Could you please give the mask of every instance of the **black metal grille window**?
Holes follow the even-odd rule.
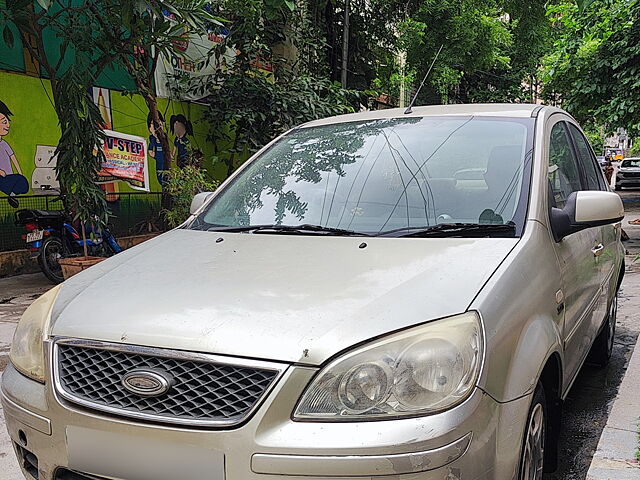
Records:
[[[58,343],[56,347],[56,385],[62,396],[70,401],[101,410],[105,410],[122,415],[164,422],[197,425],[233,425],[242,421],[257,405],[261,398],[278,377],[280,370],[236,365],[210,361],[197,361],[186,358],[171,358],[158,350],[162,356],[146,354],[151,350],[142,348],[131,351],[89,347],[72,344]],[[138,369],[160,372],[172,379],[170,388],[164,393],[157,396],[144,396],[130,392],[123,384],[123,376]]]
[[[108,222],[111,232],[117,237],[146,234],[152,232],[165,231],[167,228],[160,214],[162,194],[154,192],[128,192],[107,195],[108,208],[111,214]],[[57,195],[22,195],[13,198],[18,202],[17,206],[10,205],[8,198],[0,193],[0,251],[18,250],[26,248],[25,241],[21,236],[26,233],[24,226],[15,225],[15,214],[20,209],[57,210],[64,210],[64,205]]]

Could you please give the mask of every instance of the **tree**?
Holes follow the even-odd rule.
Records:
[[[193,31],[204,32],[208,23],[217,19],[206,11],[206,0],[86,0],[79,2],[72,0],[37,0],[38,6],[34,7],[32,0],[7,0],[7,8],[0,17],[4,40],[11,45],[15,39],[6,23],[11,22],[17,26],[23,43],[51,83],[53,104],[61,126],[61,137],[57,148],[58,160],[56,172],[63,190],[68,196],[68,206],[83,223],[96,220],[100,223],[106,223],[108,214],[104,193],[95,183],[102,155],[99,146],[103,139],[101,116],[87,92],[106,67],[123,66],[133,78],[139,94],[144,98],[156,127],[155,132],[164,149],[167,168],[171,166],[171,152],[165,127],[160,119],[154,85],[154,73],[159,58],[174,51],[182,37]],[[59,43],[58,56],[47,54],[43,39],[46,31],[52,31]]]
[[[148,108],[155,126],[155,134],[163,147],[166,168],[170,170],[172,159],[166,127],[160,118],[154,84],[154,74],[159,60],[163,57],[169,58],[178,48],[184,37],[194,32],[201,33],[206,32],[210,23],[222,20],[210,14],[207,0],[84,0],[86,19],[94,28],[94,33],[90,37],[91,48],[112,65],[122,66],[134,80],[138,93],[143,97]]]
[[[548,100],[557,101],[585,125],[606,125],[608,131],[624,126],[632,135],[640,133],[640,3],[636,0],[598,0],[575,3],[565,0],[549,7],[549,15],[552,20],[556,40],[553,51],[545,58],[545,93]]]
[[[227,46],[236,49],[237,55],[232,64],[220,69],[209,80],[208,90],[214,93],[208,97],[209,106],[204,117],[212,126],[209,135],[230,175],[236,167],[239,159],[245,158],[247,153],[253,153],[281,133],[306,121],[353,111],[361,98],[356,92],[346,91],[325,77],[312,75],[303,59],[290,50],[309,47],[311,41],[293,20],[303,18],[305,13],[291,2],[284,0],[225,0],[217,11],[218,15],[230,19],[230,33],[220,47],[220,54]],[[257,60],[265,60],[273,65],[273,75],[268,75],[256,67]],[[279,47],[288,43],[289,53],[285,52]]]
[[[97,58],[87,43],[80,40],[93,34],[83,14],[83,7],[70,0],[39,0],[37,9],[30,0],[8,0],[2,13],[3,37],[10,46],[15,41],[7,22],[14,23],[20,33],[22,43],[50,81],[52,94],[52,103],[60,123],[61,135],[56,151],[58,158],[56,171],[63,193],[67,195],[65,204],[80,220],[84,228],[85,223],[106,223],[108,214],[104,193],[95,182],[102,155],[98,146],[103,138],[101,117],[89,94],[89,89],[103,68],[105,58]],[[57,57],[51,58],[46,54],[43,39],[45,31],[52,31],[61,39]]]
[[[278,135],[293,127],[314,119],[355,111],[352,105],[358,101],[359,95],[355,92],[345,91],[337,84],[325,79],[318,79],[304,75],[292,77],[286,84],[276,83],[258,74],[251,75],[232,73],[225,77],[215,95],[210,98],[209,105],[204,117],[212,125],[227,125],[226,129],[212,128],[209,134],[227,167],[227,174],[230,175],[236,167],[236,161],[244,153],[253,153]],[[224,149],[220,146],[231,143],[231,148]]]

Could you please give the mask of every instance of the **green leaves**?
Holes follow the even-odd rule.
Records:
[[[103,121],[99,111],[89,94],[89,87],[94,83],[89,71],[73,64],[54,84],[55,109],[60,123],[61,135],[56,152],[58,157],[56,172],[63,191],[70,193],[67,207],[74,211],[76,217],[85,223],[105,224],[108,216],[106,200],[103,190],[95,183],[103,156],[100,146],[104,137],[101,125]]]
[[[211,126],[209,137],[218,147],[229,174],[233,171],[238,154],[255,152],[279,134],[302,123],[315,119],[346,113],[354,110],[354,106],[366,100],[357,92],[344,90],[339,85],[326,79],[302,75],[292,76],[285,82],[274,82],[260,74],[229,71],[218,80],[214,95],[210,96],[209,105],[204,118]],[[220,125],[229,125],[229,129],[220,128]]]
[[[583,11],[587,9],[594,1],[595,0],[576,0],[576,2],[580,10]]]
[[[640,3],[634,0],[597,0],[579,3],[580,9],[571,1],[565,0],[548,9],[551,20],[562,19],[554,24],[556,40],[554,50],[545,60],[545,93],[548,98],[561,98],[564,106],[581,122],[587,124],[607,125],[607,129],[612,130],[622,126],[634,134],[639,133],[640,117],[640,83],[638,83],[640,59]]]
[[[206,191],[214,191],[218,186],[218,182],[210,180],[204,170],[197,166],[192,164],[187,164],[184,168],[171,170],[164,173],[166,182],[164,186],[164,191],[170,196],[172,200],[170,209],[165,209],[162,213],[171,227],[176,227],[185,221],[189,216],[191,202],[195,194]]]
[[[53,0],[36,0],[37,4],[44,10],[46,11],[52,6],[53,2]]]

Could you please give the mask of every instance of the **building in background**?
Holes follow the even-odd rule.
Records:
[[[618,160],[626,156],[633,143],[630,137],[624,128],[618,128],[616,132],[605,139],[604,146],[604,155],[610,155]]]

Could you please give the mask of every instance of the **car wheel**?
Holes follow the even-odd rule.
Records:
[[[613,299],[610,306],[606,322],[601,331],[596,338],[589,354],[587,361],[602,367],[606,366],[609,362],[612,354],[614,342],[617,313],[617,294]]]
[[[544,468],[544,459],[545,439],[547,427],[547,413],[545,393],[542,384],[538,383],[528,412],[520,464],[519,480],[542,480]]]

